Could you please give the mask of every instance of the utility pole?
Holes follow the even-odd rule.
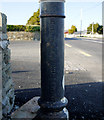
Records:
[[[104,36],[104,0],[102,3],[102,18],[103,30],[103,38]],[[104,42],[104,39],[102,39],[103,40]]]
[[[82,26],[82,9],[81,7],[81,12],[80,21],[81,19],[80,28],[80,36],[81,38]]]
[[[64,96],[64,90],[65,92],[64,83],[64,17],[65,19],[64,10],[64,4],[65,0],[40,0],[40,5],[41,13],[40,11],[41,29],[41,96],[38,102],[39,106],[40,106],[40,110],[35,120],[68,120],[69,116],[68,117],[68,112],[66,108],[68,101]]]
[[[93,27],[94,23],[93,21],[92,26],[92,36],[94,32],[93,31],[94,25]]]

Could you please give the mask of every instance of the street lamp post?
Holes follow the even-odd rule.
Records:
[[[38,119],[41,120],[56,120],[54,119],[61,120],[67,120],[68,118],[68,112],[66,108],[65,108],[68,102],[66,98],[64,96],[64,17],[65,19],[64,10],[64,0],[40,0],[40,11],[41,35],[41,96],[38,102],[38,103],[40,106],[40,110],[37,116]]]
[[[92,34],[93,36],[93,31],[94,21],[92,24]]]

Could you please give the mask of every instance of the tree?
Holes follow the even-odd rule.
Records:
[[[93,31],[94,33],[103,34],[103,26],[98,24],[98,23],[94,24],[93,25]],[[93,33],[92,32],[92,24],[90,24],[88,28],[87,26],[87,34]]]
[[[87,26],[87,34],[90,34],[92,31],[92,24],[90,24],[88,28]]]
[[[98,29],[100,25],[97,23],[96,24],[95,23],[93,27],[94,31],[93,29],[94,33],[95,33],[99,32],[96,30]]]
[[[72,33],[77,32],[77,30],[76,26],[72,25],[71,27],[72,28],[68,30],[69,34],[74,34]]]
[[[103,27],[104,26],[100,25],[97,30],[98,32],[98,34],[103,34]]]
[[[33,17],[32,15],[27,22],[26,26],[27,25],[40,25],[40,18],[39,17],[40,13],[40,9],[38,9],[38,11],[33,13]]]

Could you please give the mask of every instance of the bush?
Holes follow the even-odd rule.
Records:
[[[31,32],[40,31],[40,26],[31,26],[17,25],[7,25],[7,31],[22,31]]]
[[[25,31],[26,27],[23,25],[7,25],[7,31]]]
[[[27,32],[31,32],[40,31],[40,26],[26,26],[25,32],[26,31]]]

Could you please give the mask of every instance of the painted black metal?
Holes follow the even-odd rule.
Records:
[[[68,102],[66,98],[64,96],[64,16],[65,18],[64,11],[64,2],[42,2],[41,5],[41,46],[41,96],[38,102],[41,108],[40,111],[40,115],[38,115],[39,119],[40,120],[51,120],[57,118],[58,118],[61,120],[62,117],[65,120],[67,119],[67,116],[63,109],[65,108]]]
[[[64,11],[64,2],[42,2],[41,5],[41,15],[46,15],[44,14],[49,15],[47,14],[52,15],[56,15],[65,16]]]
[[[65,18],[65,16],[59,15],[53,15],[47,14],[49,15],[43,14],[45,15],[41,15],[40,18],[47,17],[58,17]]]

